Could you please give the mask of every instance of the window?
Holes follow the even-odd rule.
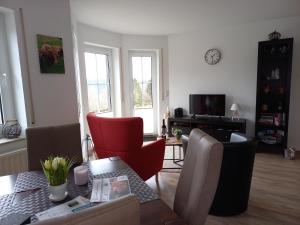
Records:
[[[143,118],[144,126],[144,134],[152,134],[157,133],[158,128],[157,125],[158,100],[157,99],[158,94],[157,73],[157,59],[156,52],[152,51],[129,51],[129,64],[132,80],[132,108],[131,108],[133,116],[137,116]]]
[[[112,79],[111,72],[111,53],[107,50],[103,52],[95,52],[85,51],[85,57],[86,77],[87,85],[88,103],[89,111],[100,113],[112,112],[111,80]]]
[[[15,118],[15,110],[12,87],[12,79],[11,74],[12,76],[10,65],[8,50],[8,38],[6,30],[5,21],[5,17],[4,15],[0,13],[0,50],[1,48],[0,55],[0,129],[1,131],[2,127],[6,120],[13,119]],[[1,137],[2,133],[0,133]]]

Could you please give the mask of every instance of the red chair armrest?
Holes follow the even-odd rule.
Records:
[[[150,143],[143,146],[140,153],[141,155],[140,159],[143,166],[143,173],[141,176],[143,180],[147,180],[155,174],[156,174],[162,169],[164,156],[165,150],[165,140],[161,139]]]
[[[145,143],[142,147],[143,154],[144,154],[149,157],[159,155],[163,152],[164,155],[165,147],[165,140],[163,139],[159,139],[159,140],[151,142]]]

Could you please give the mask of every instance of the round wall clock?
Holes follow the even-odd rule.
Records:
[[[221,57],[221,52],[217,49],[209,49],[205,54],[204,58],[205,58],[206,63],[208,63],[210,65],[214,65],[218,63],[220,61]]]

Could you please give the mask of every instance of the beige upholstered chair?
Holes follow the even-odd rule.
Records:
[[[35,223],[37,225],[140,225],[140,204],[135,196],[129,195],[110,202],[100,204],[97,206],[91,208],[85,209],[80,212],[39,222]]]
[[[220,172],[223,150],[223,145],[219,142],[199,129],[193,129],[189,137],[189,141],[186,154],[183,168],[179,180],[176,192],[174,204],[174,211],[189,225],[203,225],[205,222],[212,203],[217,186]]]
[[[39,160],[44,160],[51,155],[56,156],[56,155],[69,157],[75,159],[77,164],[82,162],[82,150],[81,145],[80,126],[79,122],[75,124],[71,124],[56,126],[38,127],[28,128],[26,131],[27,144],[28,162],[28,170],[41,170],[42,168]]]

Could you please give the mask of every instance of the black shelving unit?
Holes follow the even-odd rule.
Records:
[[[290,94],[293,45],[293,38],[286,38],[288,39],[283,39],[259,42],[258,51],[257,85],[256,112],[255,135],[259,142],[258,147],[258,151],[263,151],[282,152],[287,146],[289,114]]]

